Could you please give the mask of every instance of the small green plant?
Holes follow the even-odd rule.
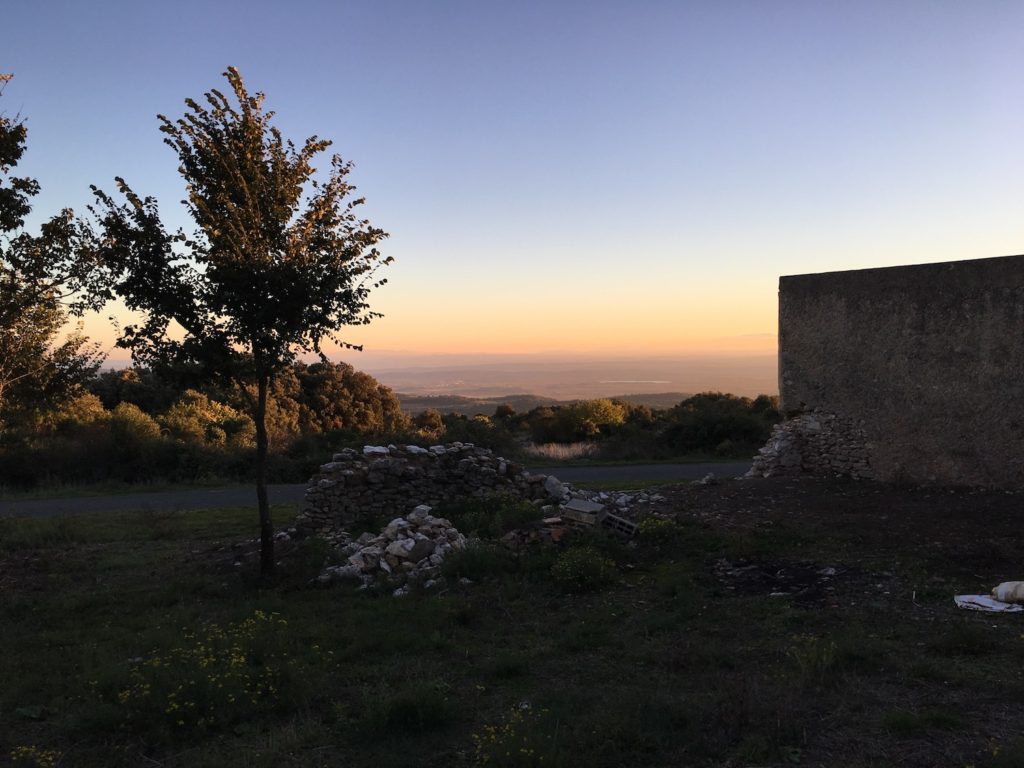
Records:
[[[509,531],[539,518],[541,513],[537,507],[516,496],[498,494],[482,498],[468,500],[459,504],[442,505],[434,514],[438,516],[447,518],[464,534],[481,538],[498,538]]]
[[[55,768],[61,760],[61,753],[54,750],[45,749],[34,746],[18,746],[11,750],[10,754],[11,764],[19,768]]]
[[[551,575],[555,582],[567,590],[573,592],[581,592],[599,589],[613,582],[616,574],[615,563],[595,547],[587,546],[573,546],[560,554],[551,568]]]
[[[657,550],[661,550],[669,547],[679,538],[679,526],[672,520],[654,516],[645,518],[638,523],[637,531],[641,545]]]
[[[184,643],[133,661],[127,676],[112,690],[100,693],[104,699],[118,708],[125,726],[142,731],[164,731],[181,734],[217,729],[281,707],[293,705],[305,670],[289,647],[290,641],[286,622],[276,614],[256,610],[250,618],[223,626],[211,623],[198,630],[185,632]],[[323,663],[318,645],[305,649]]]
[[[795,669],[797,677],[802,684],[808,686],[822,686],[830,681],[838,668],[837,661],[838,656],[836,644],[832,641],[810,635],[803,635],[796,638],[794,644],[790,646],[785,654]]]
[[[995,744],[990,747],[990,751],[992,758],[988,764],[989,768],[1024,768],[1024,739],[1018,739],[1005,745]]]
[[[568,735],[563,724],[546,709],[535,709],[525,702],[513,707],[501,722],[495,725],[486,725],[472,736],[476,765],[500,768],[539,768],[543,766],[565,766],[569,764],[566,745]]]

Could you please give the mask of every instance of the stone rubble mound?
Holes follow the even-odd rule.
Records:
[[[514,547],[540,542],[557,542],[573,528],[599,527],[624,537],[632,537],[636,532],[635,516],[638,512],[649,509],[652,505],[665,500],[664,495],[642,491],[605,492],[577,489],[568,484],[562,484],[562,492],[558,499],[558,504],[550,504],[540,507],[544,518],[537,524],[512,531],[502,538],[504,543]]]
[[[799,415],[774,426],[768,442],[759,451],[746,477],[788,476],[802,474],[851,477],[857,479],[869,479],[875,476],[870,463],[871,447],[862,426],[852,420],[836,414],[815,411]]]
[[[455,442],[426,448],[414,445],[365,446],[361,452],[351,449],[341,450],[313,476],[306,491],[304,506],[296,524],[306,532],[344,528],[355,519],[369,515],[385,518],[399,515],[417,505],[437,506],[443,503],[504,493],[533,501],[559,500],[566,494],[565,486],[552,477],[528,472],[523,466],[496,455],[488,449],[469,443]]]
[[[361,581],[364,587],[379,584],[395,587],[395,596],[406,593],[408,582],[418,582],[428,589],[437,583],[445,556],[466,546],[466,538],[446,519],[433,516],[429,506],[419,505],[404,517],[394,518],[377,536],[367,533],[345,544],[336,533],[334,541],[341,544],[337,551],[348,560],[345,564],[326,567],[317,579],[322,583],[329,583],[335,580],[355,579]]]

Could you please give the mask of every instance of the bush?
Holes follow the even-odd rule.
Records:
[[[748,455],[766,442],[773,426],[781,417],[769,398],[760,395],[756,400],[718,392],[706,392],[686,399],[667,414],[668,425],[661,436],[661,442],[676,453],[685,454],[699,452],[724,456]]]
[[[215,401],[204,394],[188,389],[160,420],[169,437],[182,442],[217,447],[250,448],[255,447],[255,426],[250,417],[229,406]],[[127,407],[123,402],[118,408]]]

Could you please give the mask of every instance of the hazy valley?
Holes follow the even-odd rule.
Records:
[[[459,407],[474,407],[469,403],[453,400],[453,396],[476,400],[505,402],[531,395],[530,408],[546,399],[565,400],[631,395],[648,397],[637,402],[662,407],[679,401],[687,392],[720,391],[746,396],[777,393],[777,357],[773,354],[741,356],[690,356],[635,358],[599,358],[543,356],[421,356],[394,357],[367,355],[350,361],[402,395],[403,409],[416,410],[422,398],[439,398],[423,406],[447,410],[449,402]]]

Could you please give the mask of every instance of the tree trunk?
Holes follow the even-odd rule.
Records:
[[[268,449],[268,439],[266,427],[266,412],[269,378],[266,374],[260,374],[258,380],[258,396],[255,417],[257,455],[256,460],[256,485],[260,525],[261,555],[261,574],[268,576],[273,574],[275,564],[273,530],[266,485],[266,469]]]

